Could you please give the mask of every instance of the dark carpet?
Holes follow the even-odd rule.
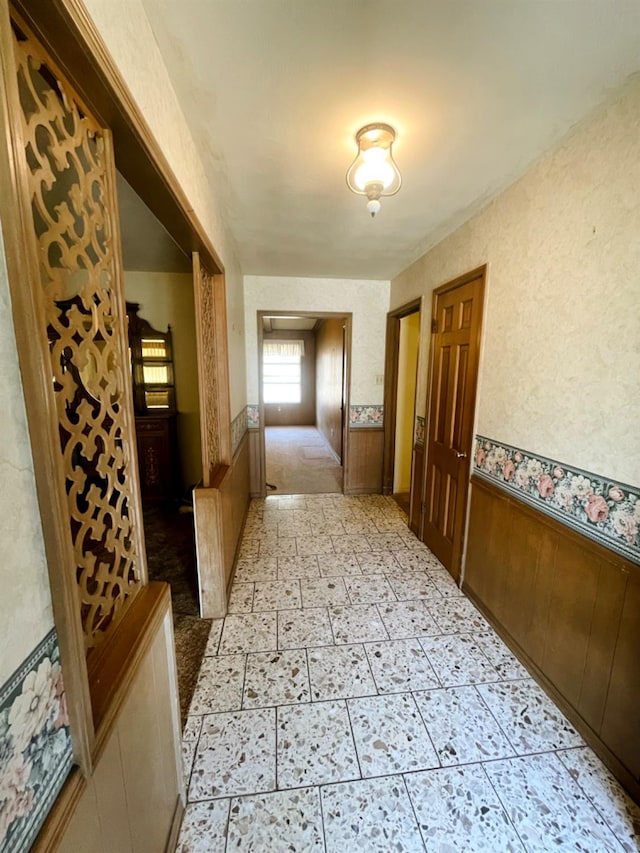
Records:
[[[211,620],[199,619],[198,591],[193,514],[173,507],[156,506],[144,508],[144,522],[149,580],[160,580],[170,583],[172,602],[181,717],[184,726],[211,626]]]

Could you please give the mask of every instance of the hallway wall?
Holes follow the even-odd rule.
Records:
[[[85,5],[167,160],[225,267],[227,304],[227,329],[229,345],[230,405],[232,420],[242,413],[247,402],[245,394],[245,362],[243,312],[243,285],[236,244],[226,224],[224,206],[220,201],[221,195],[211,183],[211,177],[206,172],[165,66],[141,0],[85,0]]]
[[[627,483],[640,483],[637,425],[640,413],[640,300],[638,286],[640,250],[640,78],[634,78],[603,107],[574,130],[561,145],[538,161],[526,174],[458,230],[438,244],[391,282],[391,306],[396,307],[485,263],[489,263],[476,429],[481,435]],[[427,379],[428,338],[423,339],[418,383],[418,414],[424,414]]]
[[[332,318],[321,321],[317,334],[317,391],[316,424],[318,429],[330,446],[338,459],[342,460],[342,412],[344,345],[343,320],[339,318]]]
[[[383,384],[376,385],[376,376],[384,374],[384,345],[386,316],[389,306],[389,281],[298,278],[258,276],[244,276],[245,327],[246,331],[247,398],[250,404],[257,404],[259,399],[256,314],[257,310],[353,313],[351,381],[351,405],[381,406],[383,401]]]

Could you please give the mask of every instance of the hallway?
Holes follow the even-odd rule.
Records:
[[[337,462],[324,438],[315,426],[270,426],[265,428],[266,472],[267,485],[276,487],[275,492],[282,495],[298,495],[342,492],[343,474],[342,466]]]
[[[225,851],[469,851],[638,850],[640,813],[561,714],[452,581],[449,575],[406,527],[406,518],[392,499],[381,496],[304,495],[254,500],[249,510],[228,616],[213,624],[184,735],[183,751],[189,801],[177,849],[182,853]]]

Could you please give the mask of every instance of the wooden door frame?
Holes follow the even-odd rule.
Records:
[[[433,363],[435,354],[434,345],[437,298],[442,295],[479,278],[481,279],[480,314],[475,341],[478,357],[476,379],[470,397],[469,406],[473,414],[472,427],[469,446],[466,448],[468,469],[465,484],[461,542],[455,554],[454,565],[451,572],[461,582],[463,571],[462,561],[465,550],[468,522],[470,479],[473,459],[472,453],[475,431],[474,427],[477,422],[477,407],[478,399],[477,392],[480,370],[484,311],[486,295],[487,263],[476,268],[434,289],[432,293],[430,322],[431,326],[428,363],[428,387],[425,406],[425,443],[421,490],[423,510],[421,514],[419,529],[419,537],[423,542],[426,501],[426,489],[429,458],[430,415],[433,389]]]
[[[389,495],[393,493],[393,486],[395,462],[395,445],[396,427],[400,332],[402,319],[415,313],[420,313],[422,319],[422,297],[418,297],[398,308],[387,313],[386,332],[385,362],[384,373],[385,378],[384,391],[384,432],[382,494]],[[415,487],[412,481],[411,490]]]
[[[257,311],[258,382],[259,400],[258,408],[259,412],[259,439],[260,497],[264,498],[267,494],[266,485],[266,453],[264,407],[262,376],[263,376],[263,317],[268,316],[273,318],[294,316],[324,319],[342,319],[344,323],[344,350],[343,357],[346,361],[344,384],[344,405],[342,415],[342,442],[343,494],[347,476],[349,455],[348,451],[351,372],[351,349],[353,312],[332,312],[307,310],[299,311],[295,309],[274,311],[262,309]]]

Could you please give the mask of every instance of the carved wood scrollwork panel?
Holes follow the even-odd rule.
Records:
[[[69,515],[69,528],[74,548],[82,623],[87,650],[98,645],[140,588],[143,571],[136,527],[140,522],[134,499],[134,447],[127,414],[130,394],[126,345],[123,334],[121,278],[118,274],[117,214],[110,203],[114,164],[105,133],[89,115],[33,37],[21,26],[14,25],[14,43],[33,224],[39,248],[42,304],[50,355]]]
[[[209,485],[211,473],[221,460],[219,428],[218,395],[218,379],[219,373],[218,356],[215,335],[215,280],[200,263],[197,252],[194,256],[194,280],[198,353],[201,427],[202,439],[203,481],[204,487]]]

